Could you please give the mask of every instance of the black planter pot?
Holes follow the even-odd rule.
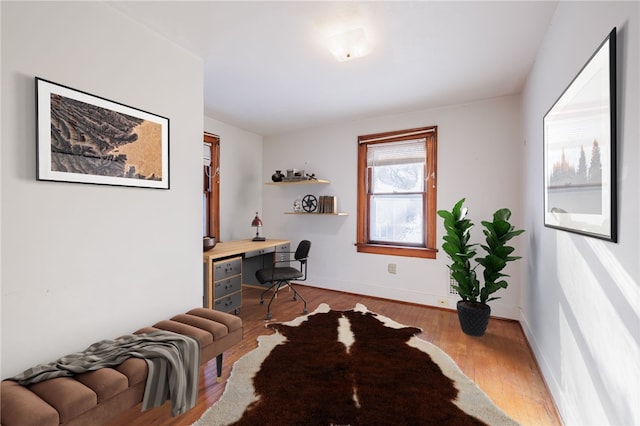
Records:
[[[475,336],[480,336],[484,335],[487,328],[491,312],[491,309],[489,305],[459,300],[457,303],[457,310],[460,324],[463,332],[468,335]]]

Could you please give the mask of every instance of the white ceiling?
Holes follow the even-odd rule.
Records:
[[[204,107],[206,115],[243,129],[263,135],[273,135],[326,124],[469,102],[520,92],[557,5],[556,1],[468,1],[289,2],[151,1],[119,2],[109,3],[119,10],[202,58],[204,62]],[[360,17],[375,46],[369,56],[345,62],[337,62],[322,44],[321,29],[325,22],[345,13]]]

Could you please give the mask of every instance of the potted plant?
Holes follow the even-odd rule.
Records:
[[[442,247],[452,261],[449,267],[451,275],[458,285],[451,285],[459,294],[461,299],[457,304],[458,315],[462,331],[473,336],[481,336],[485,333],[492,308],[486,303],[500,298],[492,295],[500,289],[507,288],[508,284],[504,279],[507,275],[502,272],[507,263],[522,258],[518,256],[512,256],[514,248],[506,244],[510,239],[523,233],[525,230],[517,230],[509,222],[511,211],[507,208],[498,209],[494,214],[492,221],[482,221],[486,245],[480,245],[487,255],[483,257],[477,257],[476,244],[470,244],[470,232],[474,224],[467,217],[468,209],[463,206],[465,199],[463,198],[455,204],[451,211],[439,210],[438,215],[443,218],[446,233]],[[476,270],[479,264],[483,267],[483,283],[478,279]]]

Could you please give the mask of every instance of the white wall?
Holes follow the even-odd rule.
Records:
[[[458,199],[466,197],[472,218],[477,224],[475,239],[479,241],[482,237],[480,221],[491,218],[494,211],[502,207],[512,208],[514,225],[522,226],[520,170],[523,150],[520,121],[520,97],[500,98],[469,104],[372,119],[265,138],[264,149],[264,179],[268,182],[275,169],[301,168],[331,182],[327,186],[316,185],[280,187],[265,185],[263,194],[265,233],[270,237],[291,239],[294,244],[304,238],[312,241],[308,283],[320,287],[436,306],[439,299],[449,297],[448,260],[442,251],[435,260],[357,253],[354,245],[356,238],[357,160],[357,136],[367,134],[433,125],[438,125],[438,208],[451,208]],[[316,216],[284,215],[284,211],[291,211],[296,195],[337,195],[339,210],[349,212],[349,216]],[[491,303],[494,315],[517,319],[522,273],[525,263],[508,266],[512,277],[509,288],[500,294],[503,298]],[[393,275],[387,272],[388,263],[397,263],[397,274]],[[438,217],[438,248],[442,242],[442,223]],[[456,297],[448,299],[449,308],[455,309]]]
[[[522,294],[523,315],[521,321],[556,402],[566,424],[640,424],[640,248],[640,173],[639,84],[640,10],[638,2],[561,2],[529,76],[523,96],[523,127],[526,140],[525,187],[525,225],[530,231],[526,236],[529,264],[526,287]],[[619,240],[617,244],[543,227],[542,166],[543,116],[614,26],[617,27],[618,57],[618,128]]]
[[[115,337],[202,304],[201,231],[201,146],[203,126],[203,73],[201,60],[135,23],[104,3],[88,2],[2,2],[2,135],[1,150],[2,268],[1,275],[2,313],[2,378],[6,378],[38,363],[51,361],[70,352],[81,350],[97,340]],[[170,118],[171,190],[164,190],[35,181],[35,76]]]
[[[220,136],[220,153],[221,157],[220,166],[220,241],[225,241],[252,238],[255,234],[255,229],[250,226],[257,210],[262,216],[262,187],[263,181],[262,164],[263,142],[262,136],[237,128],[205,116],[204,121],[205,131]]]

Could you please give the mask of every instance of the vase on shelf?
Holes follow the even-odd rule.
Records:
[[[284,174],[282,174],[281,170],[276,170],[276,171],[271,177],[273,182],[280,182],[283,180],[284,176]]]

